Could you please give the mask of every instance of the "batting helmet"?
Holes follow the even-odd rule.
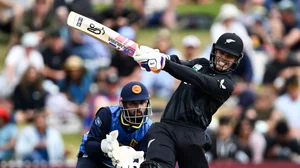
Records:
[[[216,43],[214,43],[212,49],[210,57],[210,62],[212,67],[215,68],[216,64],[216,56],[215,54],[216,50],[220,50],[222,51],[238,58],[232,65],[230,69],[232,71],[237,68],[238,65],[240,61],[243,57],[243,42],[241,38],[237,35],[234,33],[224,33],[224,34],[220,36]]]

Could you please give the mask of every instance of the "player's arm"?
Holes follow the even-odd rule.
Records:
[[[177,79],[192,85],[213,96],[222,100],[228,98],[231,94],[233,90],[233,82],[227,76],[223,75],[222,76],[216,75],[217,76],[212,75],[212,76],[198,72],[191,68],[187,66],[168,60],[166,60],[166,62],[165,66],[163,70],[164,70]],[[195,63],[193,62],[198,60],[193,60],[187,65],[193,64]]]
[[[180,60],[177,55],[171,55],[169,60],[178,64],[180,64],[186,66],[191,67],[196,63],[193,63],[200,59],[201,58],[199,58],[191,60]]]
[[[213,97],[222,101],[226,100],[231,94],[233,90],[233,84],[231,79],[225,75],[214,75],[216,76],[204,74],[200,72],[195,71],[191,66],[195,65],[196,63],[201,62],[200,58],[189,61],[181,61],[175,56],[169,56],[161,53],[157,50],[152,49],[146,46],[140,46],[140,50],[134,58],[137,62],[141,63],[143,68],[148,71],[152,71],[156,72],[160,70],[164,70],[170,74],[177,79],[192,85],[209,94],[214,96]]]
[[[88,134],[88,138],[85,144],[86,152],[87,152],[89,156],[98,156],[104,155],[104,153],[101,149],[101,141],[106,138],[106,135],[109,134],[111,122],[111,112],[106,108],[101,108],[97,113],[95,118],[92,123],[91,128]]]

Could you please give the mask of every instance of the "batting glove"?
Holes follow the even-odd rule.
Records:
[[[158,72],[162,69],[163,69],[165,65],[166,59],[169,59],[169,56],[159,52],[157,49],[153,49],[146,46],[141,46],[139,51],[135,57],[134,55],[134,60],[138,62],[141,66],[143,70],[149,71]]]
[[[112,155],[113,150],[119,148],[119,144],[117,140],[118,134],[118,130],[114,130],[116,131],[113,131],[106,135],[106,139],[103,139],[101,142],[101,150],[105,153],[111,158],[113,157],[113,153]]]
[[[142,46],[144,45],[140,46],[138,51],[136,55],[137,56],[143,55],[148,53],[159,52],[159,50],[158,49],[154,49],[150,47],[146,46]]]

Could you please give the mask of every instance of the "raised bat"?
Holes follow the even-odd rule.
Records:
[[[100,23],[96,22],[96,21],[79,14],[75,12],[71,11],[68,16],[67,21],[68,26],[69,26],[78,30],[95,38],[96,39],[101,41],[110,45],[114,48],[124,53],[129,56],[134,57],[137,52],[138,48],[138,44],[127,38],[126,38],[113,30],[107,27]]]

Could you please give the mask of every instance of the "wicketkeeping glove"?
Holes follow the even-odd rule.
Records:
[[[113,150],[119,148],[119,144],[117,140],[118,134],[118,130],[115,130],[106,135],[106,139],[103,139],[101,142],[101,150],[105,153],[111,158],[113,157],[112,154]]]
[[[132,147],[128,146],[122,146],[117,149],[114,149],[112,153],[113,155],[112,161],[114,166],[115,166],[118,168],[132,168],[139,167],[140,165],[144,160],[144,152],[142,151],[135,151]]]

